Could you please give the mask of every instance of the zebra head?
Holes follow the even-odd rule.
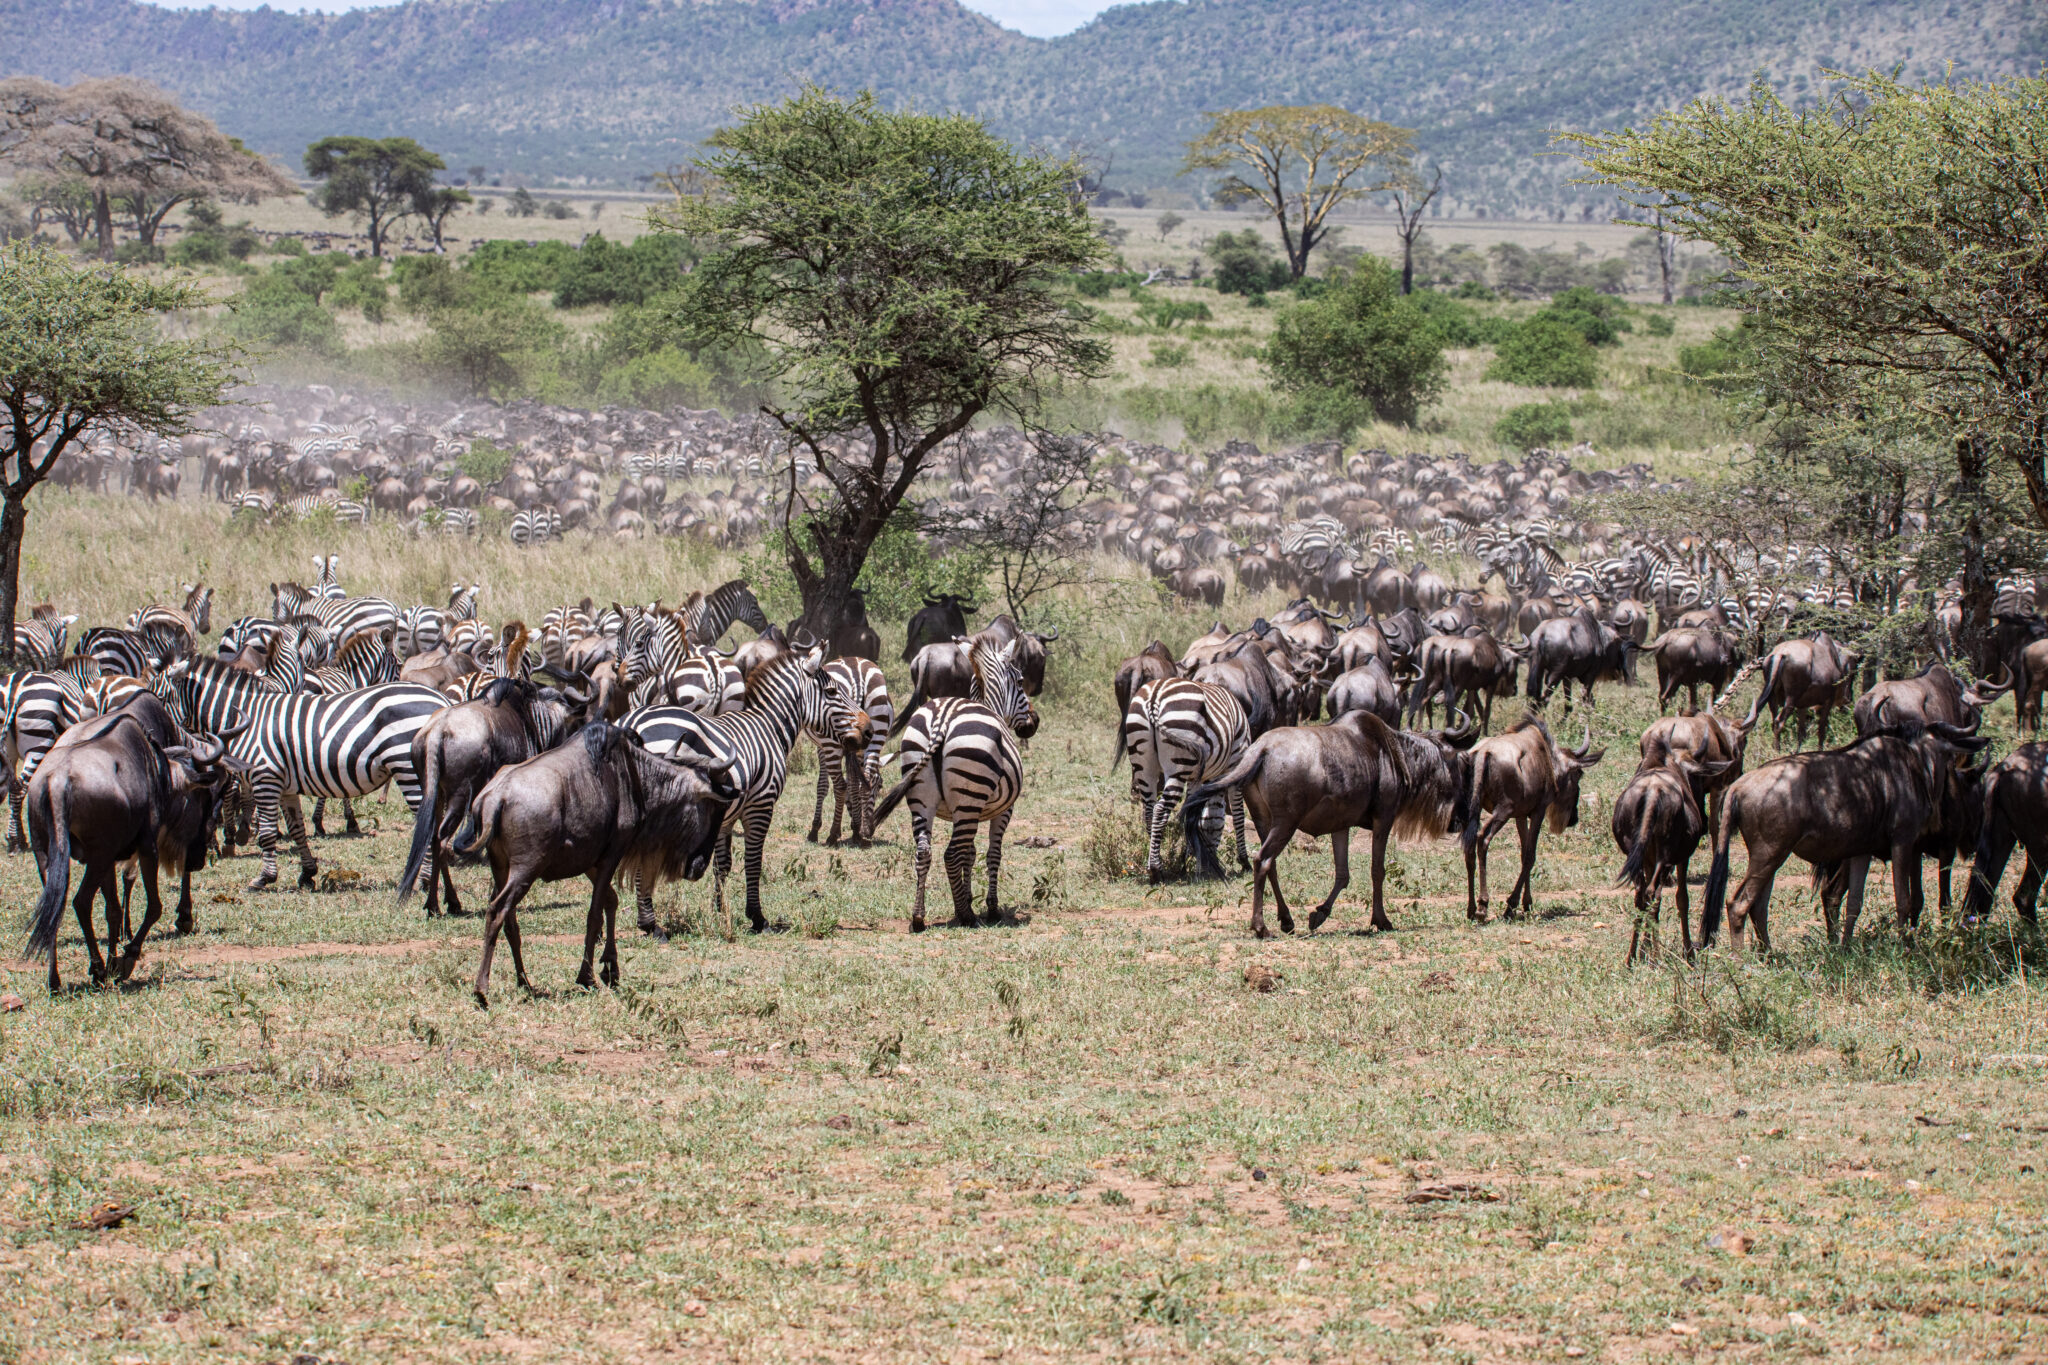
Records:
[[[761,667],[761,671],[787,671],[800,680],[803,727],[818,743],[838,746],[857,763],[871,736],[872,723],[862,706],[862,698],[849,694],[842,681],[825,667],[825,645],[816,643],[809,648],[783,653]]]
[[[1021,672],[1016,660],[1016,640],[998,646],[978,637],[970,647],[969,660],[973,675],[970,685],[970,696],[996,712],[1019,738],[1029,738],[1038,728],[1039,718],[1023,686]]]

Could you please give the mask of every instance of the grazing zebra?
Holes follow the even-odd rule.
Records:
[[[14,629],[14,649],[16,662],[20,667],[35,670],[55,669],[66,656],[66,646],[69,628],[79,618],[74,614],[60,616],[45,613],[39,608],[31,620],[16,622]]]
[[[393,652],[402,660],[433,652],[444,642],[446,619],[441,610],[428,605],[414,605],[399,612],[394,627]]]
[[[978,639],[970,651],[974,691],[980,699],[940,698],[920,706],[906,726],[899,754],[903,775],[876,807],[876,827],[908,797],[915,838],[917,885],[910,930],[923,932],[933,820],[946,819],[954,826],[944,859],[958,927],[974,925],[971,882],[976,830],[984,821],[989,825],[987,922],[1000,920],[999,881],[1003,836],[1022,786],[1022,758],[1015,739],[1036,729],[1036,719],[1014,659],[1015,641],[996,647]]]
[[[843,762],[840,750],[832,745],[819,745],[819,773],[813,822],[806,838],[812,843],[818,840],[828,786],[833,796],[833,819],[826,845],[836,845],[841,837],[842,812],[850,813],[851,834],[857,847],[866,847],[874,834],[875,793],[878,788],[884,747],[895,715],[884,674],[875,662],[860,657],[843,657],[826,664],[826,669],[838,682],[843,693],[854,700],[871,720],[871,735],[857,766]]]
[[[421,787],[410,756],[413,737],[448,700],[432,688],[396,682],[334,696],[276,692],[266,682],[211,659],[182,661],[151,684],[186,730],[214,737],[238,724],[245,727],[229,740],[230,753],[247,765],[263,867],[248,889],[259,890],[276,882],[278,821],[282,809],[301,857],[300,887],[312,887],[317,869],[300,806],[300,795],[340,798],[366,796],[395,779],[410,811],[418,808]]]
[[[715,760],[732,760],[727,778],[741,791],[723,819],[714,866],[713,914],[726,914],[725,882],[731,871],[733,830],[742,826],[745,840],[746,910],[751,929],[757,933],[768,927],[759,902],[762,857],[775,806],[786,784],[790,754],[800,734],[808,733],[823,746],[832,745],[853,756],[865,750],[872,733],[871,721],[823,667],[823,647],[785,653],[757,667],[746,679],[747,704],[741,711],[708,718],[679,706],[645,708],[629,713],[620,724],[638,736],[649,751],[666,756],[681,746]],[[656,929],[651,889],[642,886],[637,893],[639,924],[644,932]]]
[[[1168,819],[1187,789],[1213,781],[1237,762],[1252,739],[1246,709],[1229,691],[1216,684],[1176,679],[1158,679],[1145,684],[1132,696],[1124,721],[1126,747],[1130,755],[1132,796],[1141,803],[1148,834],[1147,874],[1155,883],[1165,875],[1161,846]],[[1238,787],[1231,787],[1223,799],[1234,828],[1240,865],[1249,867],[1244,835],[1245,813]],[[1212,849],[1220,845],[1221,813],[1213,800],[1203,814],[1203,837]]]

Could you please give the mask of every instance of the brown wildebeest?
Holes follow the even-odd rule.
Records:
[[[1389,561],[1385,555],[1380,555],[1376,564],[1364,577],[1360,596],[1377,614],[1385,618],[1415,608],[1417,604],[1415,585],[1411,577]]]
[[[2036,900],[2044,872],[2048,872],[2048,744],[2037,742],[2020,746],[1993,767],[1985,776],[1980,828],[1970,884],[1962,909],[1965,922],[1980,922],[1990,914],[1992,900],[2015,844],[2023,848],[2027,861],[2012,898],[2016,911],[2029,924],[2037,922]]]
[[[1541,719],[1529,714],[1504,735],[1482,740],[1472,748],[1463,842],[1468,881],[1468,919],[1483,923],[1488,915],[1487,854],[1491,839],[1512,819],[1516,823],[1520,845],[1520,871],[1505,903],[1504,916],[1513,919],[1518,899],[1525,910],[1533,912],[1532,878],[1539,836],[1545,817],[1557,835],[1577,824],[1583,772],[1600,762],[1605,751],[1591,749],[1589,723],[1586,742],[1575,750],[1558,745]]]
[[[1941,723],[1922,730],[1882,731],[1839,748],[1784,756],[1749,772],[1730,786],[1715,835],[1701,929],[1702,945],[1712,944],[1726,904],[1732,944],[1739,950],[1746,922],[1755,919],[1759,952],[1769,951],[1767,908],[1776,872],[1794,854],[1814,865],[1817,872],[1844,863],[1843,875],[1823,877],[1820,888],[1831,943],[1844,894],[1848,905],[1839,942],[1850,942],[1859,912],[1870,859],[1890,858],[1901,927],[1917,921],[1922,899],[1920,846],[1940,825],[1951,769],[1959,755],[1977,751],[1989,742]],[[1739,830],[1748,852],[1748,869],[1732,900],[1727,895],[1730,844]]]
[[[1391,837],[1440,837],[1463,824],[1462,746],[1471,742],[1472,732],[1402,733],[1365,711],[1354,711],[1323,726],[1278,728],[1254,741],[1230,771],[1188,793],[1183,813],[1191,848],[1200,847],[1199,813],[1228,788],[1238,787],[1262,840],[1255,860],[1251,929],[1258,938],[1270,937],[1263,914],[1263,890],[1270,880],[1282,932],[1293,933],[1293,919],[1280,888],[1276,862],[1296,833],[1333,836],[1334,884],[1329,894],[1310,915],[1307,927],[1313,932],[1327,919],[1349,879],[1348,857],[1351,829],[1362,826],[1372,828],[1372,928],[1392,930],[1384,909],[1383,884],[1386,846]]]
[[[1248,639],[1233,655],[1193,670],[1194,681],[1216,683],[1232,694],[1245,709],[1251,733],[1255,738],[1281,724],[1282,702],[1276,686],[1273,665],[1257,639]]]
[[[1336,637],[1335,658],[1340,674],[1349,672],[1361,666],[1369,659],[1377,657],[1392,667],[1393,651],[1375,621],[1365,620],[1347,628]]]
[[[1742,661],[1740,646],[1731,634],[1715,626],[1674,628],[1663,633],[1643,648],[1654,656],[1659,681],[1658,698],[1660,712],[1670,705],[1680,687],[1687,688],[1689,705],[1698,710],[1698,688],[1703,684],[1708,687],[1710,700],[1735,677]]]
[[[161,744],[158,737],[180,733],[160,701],[144,692],[134,706],[74,727],[54,743],[26,789],[30,842],[44,881],[24,958],[49,956],[48,989],[61,989],[55,944],[75,858],[86,866],[73,906],[87,948],[91,981],[125,980],[132,974],[148,935],[162,914],[158,870],[168,862],[183,880],[177,922],[188,931],[191,924],[190,871],[204,866],[208,822],[230,778],[224,740]],[[90,912],[96,893],[104,898],[110,953],[117,949],[128,916],[115,895],[114,874],[131,858],[139,862],[145,895],[145,916],[111,966],[101,955]]]
[[[1140,653],[1124,661],[1117,670],[1113,684],[1118,707],[1119,720],[1111,765],[1112,772],[1126,754],[1126,741],[1121,717],[1128,715],[1131,697],[1146,683],[1180,676],[1179,667],[1164,643],[1155,639]]]
[[[1729,763],[1704,765],[1675,755],[1659,766],[1639,769],[1614,805],[1610,830],[1626,861],[1615,882],[1634,886],[1635,897],[1634,919],[1626,961],[1631,966],[1638,958],[1645,927],[1649,930],[1648,946],[1640,956],[1655,957],[1659,943],[1659,904],[1663,886],[1672,885],[1684,953],[1689,960],[1695,953],[1690,923],[1689,862],[1709,827],[1699,802],[1703,785],[1720,780]]]
[[[1451,587],[1442,576],[1418,560],[1410,574],[1416,606],[1423,613],[1432,613],[1446,605],[1451,599]]]
[[[1632,640],[1638,647],[1642,646],[1648,637],[1650,620],[1648,608],[1635,598],[1624,598],[1615,602],[1608,611],[1606,617],[1607,624],[1618,633]]]
[[[1853,713],[1858,735],[1876,733],[1880,709],[1891,718],[1892,726],[1945,723],[1973,733],[1980,727],[1985,708],[2011,690],[2012,685],[1979,680],[1964,688],[1945,665],[1935,661],[1914,678],[1880,681],[1858,698]]]
[[[1419,676],[1410,689],[1407,718],[1411,726],[1419,710],[1433,722],[1437,699],[1440,694],[1448,717],[1456,713],[1462,698],[1466,709],[1478,712],[1482,734],[1490,725],[1491,706],[1499,695],[1513,693],[1520,655],[1477,626],[1470,635],[1432,636],[1424,641],[1413,657]]]
[[[1338,637],[1327,614],[1306,599],[1300,599],[1284,611],[1271,618],[1272,633],[1281,637],[1297,652],[1313,656],[1319,664],[1337,650]]]
[[[1572,682],[1583,685],[1586,705],[1593,706],[1595,683],[1614,680],[1634,682],[1636,643],[1598,619],[1590,607],[1582,607],[1573,615],[1553,618],[1538,625],[1529,637],[1525,694],[1532,706],[1541,708],[1560,684],[1564,687],[1564,713],[1570,714]]]
[[[1730,721],[1711,712],[1665,717],[1653,722],[1641,736],[1639,772],[1654,770],[1675,761],[1687,761],[1714,774],[1696,784],[1696,792],[1710,803],[1707,812],[1710,824],[1718,818],[1724,789],[1741,775],[1750,728],[1743,723]]]
[[[1696,606],[1680,613],[1669,629],[1693,629],[1713,627],[1726,631],[1733,628],[1725,608],[1719,603],[1705,606]]]
[[[1349,712],[1362,710],[1371,713],[1390,726],[1399,727],[1402,708],[1401,691],[1383,659],[1372,656],[1359,666],[1340,674],[1331,686],[1327,700],[1330,720],[1334,721]]]
[[[1771,651],[1761,665],[1762,683],[1745,723],[1753,724],[1767,704],[1772,710],[1774,743],[1781,746],[1784,719],[1788,711],[1795,716],[1795,750],[1803,748],[1809,710],[1819,711],[1818,747],[1827,747],[1829,724],[1834,707],[1847,705],[1858,657],[1843,648],[1824,631],[1808,639],[1784,640]]]
[[[1220,620],[1205,634],[1192,641],[1178,662],[1182,675],[1191,675],[1195,669],[1229,656],[1256,632],[1257,627],[1266,623],[1261,617],[1251,630],[1237,631],[1228,628]]]
[[[498,772],[477,796],[471,812],[476,828],[469,842],[456,844],[465,855],[484,851],[492,867],[493,893],[486,919],[483,952],[473,990],[479,1007],[487,1007],[491,965],[500,931],[506,936],[520,986],[532,989],[524,967],[516,907],[534,882],[587,876],[593,886],[578,986],[594,987],[593,959],[600,932],[605,940],[601,981],[615,987],[619,978],[616,940],[617,876],[630,871],[644,889],[668,879],[698,880],[711,863],[724,813],[739,793],[723,778],[732,761],[707,759],[683,747],[664,757],[645,752],[631,732],[596,721],[560,747]]]
[[[998,616],[972,637],[972,641],[987,641],[992,649],[1015,642],[1014,658],[1026,696],[1036,697],[1042,694],[1047,660],[1046,645],[1058,641],[1058,632],[1033,632],[1023,630],[1011,615],[1005,613]],[[859,657],[876,657],[872,654],[863,654]],[[858,651],[839,651],[851,654]]]
[[[1218,571],[1206,568],[1187,567],[1178,569],[1167,575],[1165,580],[1172,591],[1182,599],[1192,602],[1198,601],[1213,609],[1221,606],[1225,595],[1226,581]]]

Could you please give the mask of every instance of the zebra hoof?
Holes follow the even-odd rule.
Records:
[[[911,919],[909,926],[909,932],[912,934],[920,934],[924,932],[926,928],[925,922],[921,919]]]
[[[264,890],[275,883],[277,877],[273,874],[261,875],[253,879],[247,884],[245,889],[252,892]]]

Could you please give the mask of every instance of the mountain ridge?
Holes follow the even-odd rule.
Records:
[[[214,116],[227,129],[294,165],[305,144],[328,133],[412,134],[459,167],[479,163],[513,173],[617,183],[682,159],[737,106],[786,94],[807,80],[844,90],[870,86],[889,103],[971,111],[1019,142],[1087,146],[1115,158],[1110,184],[1149,189],[1168,184],[1205,108],[1328,101],[1417,129],[1422,154],[1445,165],[1450,208],[1515,216],[1583,211],[1610,197],[1569,183],[1570,158],[1544,156],[1551,128],[1606,128],[1641,119],[1702,94],[1737,95],[1757,69],[1809,98],[1825,65],[1857,70],[1902,64],[1909,77],[1936,77],[1952,57],[1963,78],[2036,72],[2048,58],[2048,25],[2025,0],[1940,5],[1896,0],[1368,0],[1159,0],[1116,7],[1061,38],[1031,39],[948,0],[430,0],[336,14],[166,9],[132,0],[0,0],[0,32],[18,36],[0,71],[62,80],[125,73],[150,79]]]

